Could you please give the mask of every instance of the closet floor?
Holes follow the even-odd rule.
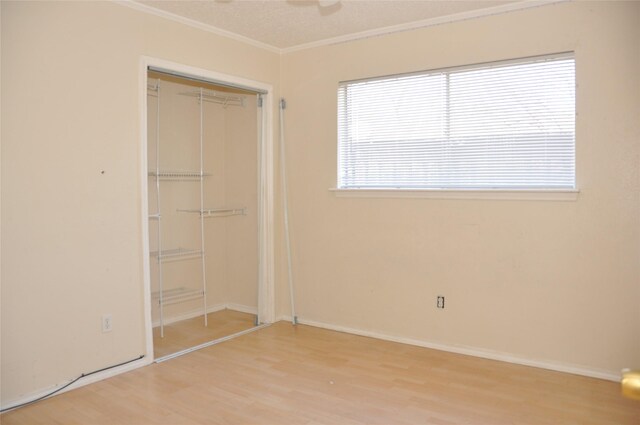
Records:
[[[153,328],[154,355],[156,359],[186,349],[217,339],[254,327],[255,315],[227,309],[208,314],[208,326],[205,328],[202,316],[170,324],[164,326],[164,338],[160,338],[160,327]]]

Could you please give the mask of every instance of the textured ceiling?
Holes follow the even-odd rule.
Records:
[[[138,0],[139,3],[215,27],[282,49],[372,30],[424,20],[441,18],[451,15],[473,12],[518,1],[469,1],[401,0],[344,0],[332,6],[321,7],[319,1],[269,0],[220,0],[194,1]]]

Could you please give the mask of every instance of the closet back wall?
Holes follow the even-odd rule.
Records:
[[[140,93],[140,58],[144,55],[273,84],[278,100],[279,54],[108,2],[21,2],[1,1],[2,155],[2,295],[1,402],[3,406],[91,371],[136,357],[145,352],[144,338],[142,228]],[[101,333],[101,314],[113,314],[113,332]]]
[[[208,175],[203,180],[204,209],[246,208],[246,215],[205,217],[204,222],[205,254],[208,311],[216,311],[228,306],[246,312],[257,312],[258,273],[257,196],[257,103],[255,94],[220,92],[218,93],[242,97],[242,104],[233,101],[226,105],[209,101],[203,102],[202,117],[203,172]],[[174,79],[160,80],[160,171],[198,171],[200,167],[200,101],[194,94],[200,90],[197,86],[180,84]],[[197,214],[176,211],[180,209],[198,209],[200,204],[200,184],[198,180],[178,180],[164,179],[160,184],[162,236],[162,249],[200,249],[200,220]],[[202,269],[199,256],[188,260],[163,262],[163,286],[165,291],[181,287],[199,289],[202,281]],[[164,324],[202,314],[203,298],[164,305]],[[156,171],[156,147],[157,93],[148,96],[148,155],[149,171]],[[156,179],[151,177],[148,184],[149,209],[152,213],[156,208]],[[158,264],[154,256],[150,264],[152,293],[158,291]],[[150,223],[150,247],[153,252],[157,246],[157,222],[153,219]],[[157,299],[153,299],[153,320],[155,326],[159,326],[159,311]],[[216,91],[215,87],[206,86],[205,91]],[[155,85],[158,80],[154,76],[150,81]]]
[[[235,107],[228,107],[225,112],[225,136],[226,140],[224,153],[225,167],[225,204],[230,208],[247,207],[247,216],[234,216],[223,219],[226,229],[225,253],[226,281],[225,302],[230,308],[250,312],[257,311],[258,293],[258,191],[257,100],[255,95],[247,95],[245,101],[245,106],[241,108]]]

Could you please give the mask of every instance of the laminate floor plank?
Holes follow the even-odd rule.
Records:
[[[430,424],[439,425],[472,424],[552,425],[563,424],[640,424],[640,403],[621,396],[618,383],[378,340],[301,325],[279,322],[269,327],[159,364],[155,364],[77,389],[2,415],[0,421],[3,425],[26,424],[112,424],[160,425],[221,424],[309,425],[330,424],[353,425],[372,424],[389,425]]]
[[[255,326],[255,315],[228,309],[210,313],[207,315],[208,322],[208,326],[204,327],[204,316],[200,316],[193,318],[169,324],[164,326],[164,337],[160,337],[160,327],[153,328],[154,356],[158,358],[171,354],[251,328]]]

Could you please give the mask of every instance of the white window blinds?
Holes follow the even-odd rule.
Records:
[[[340,83],[338,92],[338,188],[402,189],[575,189],[575,63],[572,55],[562,54],[549,57],[502,62],[419,73]]]

